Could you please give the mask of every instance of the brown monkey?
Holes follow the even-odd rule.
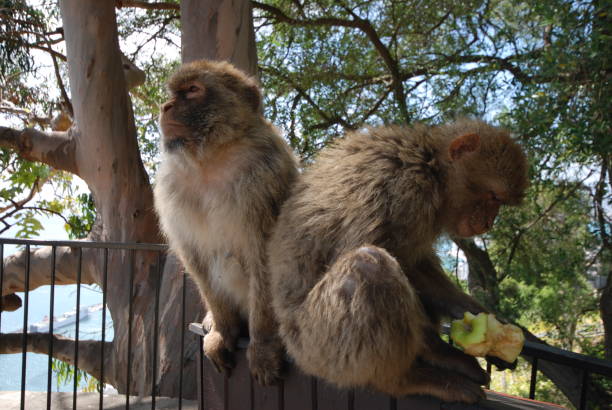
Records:
[[[268,247],[273,303],[280,326],[279,330],[288,352],[303,370],[342,386],[370,386],[393,395],[430,394],[448,401],[474,402],[484,395],[480,386],[488,377],[473,358],[448,345],[439,338],[437,323],[441,316],[461,317],[464,311],[478,312],[486,309],[462,292],[447,278],[433,249],[433,243],[443,232],[464,237],[484,233],[491,227],[501,205],[519,203],[527,184],[525,155],[504,131],[475,120],[464,120],[448,126],[403,128],[393,127],[363,130],[349,135],[335,145],[322,151],[312,167],[301,176],[284,205]]]
[[[182,66],[167,82],[172,97],[161,106],[160,123],[163,136],[161,143],[163,155],[155,186],[155,204],[163,230],[167,236],[170,247],[178,256],[200,289],[208,310],[204,324],[210,329],[204,340],[204,352],[219,370],[228,371],[232,365],[231,353],[242,326],[247,321],[250,337],[248,356],[251,370],[256,379],[264,384],[273,383],[278,378],[284,350],[277,334],[277,325],[272,311],[265,257],[265,244],[292,183],[297,175],[297,166],[293,154],[278,132],[261,114],[261,94],[255,81],[228,63],[205,61],[197,61]]]

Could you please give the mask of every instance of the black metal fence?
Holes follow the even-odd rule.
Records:
[[[56,255],[58,247],[69,247],[77,250],[76,283],[76,315],[75,346],[73,359],[75,370],[72,391],[72,408],[77,410],[78,382],[76,375],[79,361],[79,336],[83,258],[83,249],[98,249],[102,254],[102,311],[101,342],[106,341],[106,292],[109,264],[109,252],[128,252],[130,261],[129,276],[129,292],[127,350],[125,408],[130,409],[130,386],[132,367],[131,361],[134,277],[134,258],[137,252],[157,252],[157,272],[154,309],[153,346],[151,401],[151,408],[156,409],[159,342],[158,338],[160,291],[164,257],[167,250],[166,245],[73,241],[46,241],[11,239],[0,238],[0,261],[4,260],[6,245],[14,245],[23,246],[25,251],[23,317],[21,373],[21,397],[20,408],[24,409],[25,405],[28,334],[28,319],[30,284],[30,258],[32,246],[51,246],[51,260],[50,285],[48,361],[46,409],[51,409],[52,379],[53,330],[54,303],[56,280]],[[534,399],[536,390],[538,363],[544,360],[568,366],[581,372],[582,381],[580,403],[579,409],[586,409],[589,374],[600,374],[612,379],[612,363],[543,345],[527,342],[522,353],[532,358],[531,382],[529,398]],[[278,393],[272,394],[280,404],[274,408],[290,409],[284,404],[296,400],[306,403],[297,397],[286,397],[289,390],[280,385]],[[198,397],[201,408],[210,408],[203,406],[207,389],[203,387],[203,359],[199,359],[198,370],[200,378],[198,382]],[[185,353],[185,336],[186,326],[180,326],[180,364],[184,363]],[[226,408],[229,401],[228,381],[224,380],[224,388],[221,392],[222,397],[215,399],[217,403],[224,403],[221,408]],[[185,296],[186,280],[183,272],[182,282],[181,323],[185,323]],[[100,351],[100,381],[105,381],[105,351],[103,342]],[[246,400],[253,400],[255,390],[247,372],[244,380],[249,381],[250,391],[244,400],[234,397],[240,403],[244,404]],[[181,365],[177,408],[181,409],[183,401],[183,371]],[[355,404],[355,392],[347,391],[347,408],[352,409]],[[393,408],[399,408],[397,400],[386,397],[382,400]],[[4,287],[4,263],[0,263],[0,290]],[[99,390],[99,408],[104,409],[104,398],[103,389]],[[320,408],[312,392],[306,402],[312,401],[314,408]],[[199,337],[203,336],[201,328],[196,325],[191,328]],[[0,297],[0,334],[2,331],[2,301]],[[316,387],[316,383],[309,378],[305,382]]]
[[[130,408],[130,387],[132,379],[132,336],[134,281],[134,260],[137,252],[155,252],[157,256],[157,272],[154,307],[154,325],[147,328],[153,332],[153,347],[151,399],[151,408],[156,409],[159,341],[158,337],[160,290],[163,267],[167,246],[158,244],[120,243],[80,241],[49,241],[0,238],[0,290],[5,286],[5,270],[4,259],[6,245],[14,245],[23,247],[24,255],[23,284],[23,323],[21,339],[21,395],[20,408],[24,409],[26,405],[26,375],[28,363],[28,336],[33,337],[30,333],[28,320],[30,304],[31,247],[46,246],[51,248],[48,340],[47,390],[46,408],[50,410],[52,401],[52,361],[54,349],[54,314],[56,283],[56,258],[58,247],[69,247],[77,252],[76,275],[76,290],[74,355],[72,359],[74,364],[72,394],[72,408],[77,410],[79,355],[79,342],[81,318],[81,298],[83,259],[83,249],[99,250],[102,263],[102,278],[100,286],[102,293],[102,315],[100,349],[99,408],[103,410],[105,397],[103,386],[106,379],[105,357],[112,352],[105,351],[107,320],[107,283],[109,271],[109,252],[128,252],[129,274],[128,284],[129,288],[127,350],[127,364],[125,370],[126,384],[124,388],[125,408]],[[186,326],[178,326],[181,332],[180,363],[184,363]],[[181,368],[178,392],[178,408],[182,408],[183,398],[183,366]],[[182,282],[181,318],[185,324],[185,273],[183,273]],[[0,298],[0,334],[4,330],[2,326],[2,298]]]
[[[536,391],[538,366],[541,361],[547,361],[566,366],[580,373],[581,377],[581,385],[579,403],[578,409],[583,410],[587,408],[588,391],[591,374],[599,374],[612,379],[612,362],[591,357],[556,348],[551,346],[526,341],[525,345],[522,352],[522,356],[530,356],[532,365],[531,368],[530,387],[529,398],[534,400]]]

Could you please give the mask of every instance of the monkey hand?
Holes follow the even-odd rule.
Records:
[[[251,340],[248,347],[247,356],[251,373],[260,384],[265,386],[275,384],[279,382],[281,377],[281,372],[283,364],[284,350],[280,341],[276,338],[272,340],[260,341]]]
[[[515,359],[513,362],[509,362],[494,356],[488,355],[486,356],[485,357],[486,361],[493,365],[495,365],[498,370],[515,370],[518,363],[518,360]]]
[[[452,322],[451,331],[451,337],[464,351],[464,352],[473,356],[491,356],[496,357],[511,365],[520,353],[524,343],[524,335],[519,327],[509,324],[502,324],[492,314],[482,313],[476,315],[466,312],[464,316],[463,320],[457,320]]]
[[[234,349],[233,344],[228,344],[229,340],[226,340],[220,332],[216,330],[210,330],[204,337],[204,353],[206,356],[212,363],[218,372],[230,374],[231,370],[234,366],[234,359],[232,353]]]

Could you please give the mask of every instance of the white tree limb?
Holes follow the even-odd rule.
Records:
[[[22,130],[18,130],[8,127],[0,126],[0,147],[13,150],[25,159],[45,163],[57,169],[66,171],[78,175],[78,171],[75,158],[75,143],[69,132],[45,132],[31,128],[26,128]]]
[[[3,287],[1,291],[1,295],[8,295],[17,292],[22,292],[26,289],[25,283],[27,255],[26,249],[4,258],[4,266]],[[29,258],[29,291],[44,285],[51,285],[52,273],[52,247],[43,247],[31,250]],[[55,275],[55,285],[61,285],[72,284],[76,283],[79,263],[79,248],[59,247],[56,250]],[[81,276],[81,283],[86,284],[96,283],[97,271],[96,266],[102,266],[97,257],[101,251],[93,249],[83,249]]]
[[[112,365],[112,360],[108,359],[112,356],[112,342],[104,342],[92,340],[80,340],[78,343],[78,362],[77,367],[81,370],[85,371],[99,380],[101,379],[101,350],[104,346],[105,358],[104,364],[105,368],[104,377],[106,383],[114,384],[112,380],[108,377],[115,373],[108,367]],[[59,335],[46,333],[28,333],[27,338],[26,351],[29,352],[49,355],[49,343],[51,337],[53,340],[53,344],[52,357],[74,366],[76,340]],[[9,354],[22,353],[23,333],[6,333],[0,335],[0,354]]]

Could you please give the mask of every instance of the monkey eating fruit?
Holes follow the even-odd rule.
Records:
[[[475,356],[484,357],[488,355],[498,357],[505,361],[510,363],[514,362],[522,350],[525,338],[521,329],[514,325],[510,324],[503,324],[498,321],[493,314],[481,313],[474,315],[466,311],[463,319],[456,320],[452,321],[450,335],[453,341],[461,347],[465,353]]]
[[[284,351],[277,333],[277,325],[271,305],[265,250],[265,243],[276,220],[280,207],[297,175],[297,166],[291,150],[273,126],[263,118],[261,109],[262,97],[255,81],[228,63],[202,60],[183,65],[167,82],[171,98],[162,105],[160,115],[162,159],[155,184],[155,205],[163,232],[167,237],[171,250],[177,255],[198,287],[207,307],[207,316],[203,322],[208,333],[204,338],[204,352],[218,370],[229,372],[233,364],[232,353],[241,330],[248,324],[250,342],[247,352],[251,374],[262,384],[274,383],[279,376]]]
[[[302,370],[341,386],[366,386],[397,396],[412,394],[429,394],[446,401],[476,402],[485,395],[480,386],[487,383],[488,377],[474,358],[449,345],[439,337],[439,324],[443,317],[460,318],[467,311],[475,314],[488,311],[482,305],[459,289],[444,272],[434,249],[435,240],[444,233],[461,237],[469,237],[487,232],[492,226],[501,206],[519,204],[527,185],[527,162],[521,149],[504,130],[476,120],[462,120],[450,125],[370,128],[351,133],[321,151],[313,164],[299,177],[282,209],[268,246],[271,292],[280,333],[288,353]]]

